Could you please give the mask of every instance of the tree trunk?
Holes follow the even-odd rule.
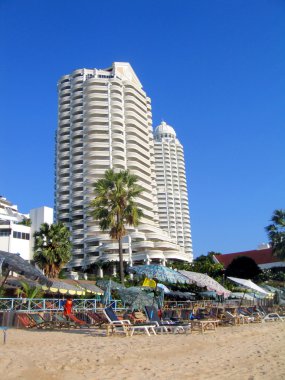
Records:
[[[120,277],[122,285],[124,285],[124,268],[123,257],[123,253],[122,238],[118,238],[119,248],[119,254],[120,270]]]

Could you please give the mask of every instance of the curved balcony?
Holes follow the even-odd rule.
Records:
[[[149,259],[164,259],[165,257],[163,251],[159,250],[147,250],[149,251],[144,251],[144,253],[146,256],[147,259],[147,255]]]
[[[125,161],[123,160],[118,159],[114,159],[113,162],[113,168],[119,170],[117,171],[124,170],[126,169]]]
[[[135,142],[140,141],[148,147],[149,145],[149,140],[148,135],[143,134],[139,129],[134,127],[130,127],[126,126],[126,133],[127,133],[126,137],[127,141],[131,141],[137,143]]]
[[[82,216],[82,218],[81,223],[83,219],[83,208],[80,209],[76,209],[71,211],[72,217],[81,216]]]
[[[143,127],[148,129],[147,120],[147,118],[145,118],[137,112],[136,112],[132,110],[129,110],[125,111],[125,116],[129,123],[129,120],[135,120],[137,123],[142,125]]]
[[[57,219],[61,221],[62,220],[69,220],[70,215],[69,212],[60,211],[62,212],[58,213],[57,218]]]
[[[86,122],[91,123],[99,124],[101,123],[107,125],[108,125],[109,121],[107,114],[106,116],[94,116],[90,114],[91,115],[87,114],[89,115],[86,115],[87,119]]]
[[[144,107],[147,104],[145,96],[140,92],[137,90],[133,88],[132,89],[130,88],[125,87],[125,93],[124,91],[125,97],[125,102],[131,102],[133,101],[141,103]]]
[[[81,154],[83,153],[83,146],[78,146],[80,147],[74,147],[74,148],[72,147],[71,151],[72,155]]]
[[[112,130],[111,136],[113,141],[117,141],[122,142],[120,141],[125,141],[124,137],[123,128],[120,128],[118,132],[118,130],[116,131]]]
[[[61,211],[65,211],[69,216],[69,202],[66,203],[58,204],[57,209]],[[63,215],[62,212],[61,215]]]
[[[69,102],[65,102],[67,103],[60,104],[59,109],[59,113],[68,112],[70,111],[70,106]]]
[[[70,87],[69,88],[61,89],[59,89],[59,98],[61,98],[66,96],[70,96],[71,92]]]
[[[149,186],[151,186],[151,178],[148,176],[142,173],[142,172],[135,169],[133,169],[132,172],[132,174],[135,174],[138,178],[138,179],[140,182],[141,185],[143,183]]]
[[[85,120],[84,132],[87,134],[92,134],[100,132],[108,132],[109,130],[109,125],[107,122],[100,124],[96,124],[93,118],[89,118]]]
[[[105,168],[110,166],[110,161],[109,159],[103,160],[102,159],[100,160],[95,159],[94,162],[85,162],[84,165],[84,171],[86,171],[87,169],[88,174],[92,174],[93,170],[95,170],[95,171],[100,168],[104,169]]]
[[[105,143],[93,145],[95,144],[93,142],[91,147],[91,145],[90,145],[87,150],[85,146],[85,148],[84,151],[89,154],[92,150],[92,146],[93,147],[95,155],[92,155],[92,157],[97,158],[102,160],[106,160],[110,158],[110,149],[108,144],[103,144]]]
[[[132,243],[132,248],[137,250],[150,248],[154,248],[154,242],[148,241],[139,241],[141,242],[136,242]]]
[[[145,234],[141,232],[137,231],[133,231],[135,232],[132,232],[128,235],[130,235],[132,239],[140,239],[144,240],[145,238]]]
[[[113,99],[111,95],[111,107],[117,108],[121,110],[123,110],[123,105],[121,100],[117,100],[117,98],[114,99],[114,97]]]
[[[112,124],[112,135],[114,135],[114,137],[123,138],[124,136],[124,128],[122,123],[118,124]]]
[[[188,254],[185,254],[182,250],[181,252],[177,251],[168,251],[164,252],[164,255],[167,260],[178,260],[190,262],[192,261]]]
[[[113,140],[112,143],[112,147],[115,148],[119,148],[123,153],[125,149],[125,143],[120,141]],[[124,154],[125,156],[125,153]]]
[[[109,119],[109,116],[108,109],[91,108],[89,109],[84,111],[85,118],[86,117],[101,117]]]
[[[66,112],[60,112],[59,115],[59,119],[61,120],[65,119],[69,119],[70,117],[70,112],[68,111],[64,111]]]
[[[125,152],[117,149],[114,149],[112,152],[112,157],[113,161],[115,159],[119,159],[124,161],[125,163]]]
[[[92,95],[97,95],[96,98],[97,99],[102,99],[101,95],[102,96],[106,99],[108,99],[108,90],[107,86],[100,86],[87,84],[89,85],[84,88],[84,99],[94,99]]]
[[[106,168],[101,168],[103,169],[92,169],[90,173],[89,172],[87,173],[91,175],[86,175],[86,179],[87,183],[93,184],[97,178],[97,176],[103,176],[105,174]],[[95,177],[92,177],[93,176]]]
[[[177,244],[170,242],[159,241],[154,243],[154,247],[159,249],[166,250],[174,250],[178,249],[179,251],[179,246]]]
[[[108,93],[100,93],[91,89],[89,93],[88,91],[83,97],[85,102],[94,101],[102,101],[102,100],[106,101],[108,98]]]
[[[58,195],[57,199],[60,203],[61,202],[69,203],[69,194],[60,194],[61,195]]]
[[[138,154],[146,160],[150,160],[149,151],[148,146],[146,145],[143,146],[138,144],[131,143],[130,144],[129,139],[127,139],[128,143],[128,154]]]
[[[111,129],[114,129],[115,125],[124,125],[124,121],[123,116],[111,116],[111,121],[113,128]]]
[[[83,74],[84,70],[82,69],[78,69],[74,70],[71,74],[71,76],[73,79],[79,77],[81,78]]]

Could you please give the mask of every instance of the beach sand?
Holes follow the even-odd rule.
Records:
[[[187,334],[171,334],[154,336],[138,335],[131,337],[116,336],[106,337],[104,331],[92,329],[88,330],[55,331],[25,330],[9,329],[7,336],[7,343],[2,345],[2,338],[0,334],[0,378],[7,380],[17,379],[22,380],[105,380],[109,379],[128,380],[162,379],[166,380],[203,379],[260,380],[258,379],[275,380],[285,379],[285,322],[269,322],[267,323],[228,327],[219,327],[216,332],[209,332],[203,335],[199,333]]]

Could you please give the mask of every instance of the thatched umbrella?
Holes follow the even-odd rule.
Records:
[[[11,271],[15,272],[29,279],[37,281],[42,285],[51,286],[52,282],[45,276],[39,270],[33,266],[27,261],[22,258],[19,254],[11,253],[4,251],[0,251],[0,271],[4,269],[7,273],[0,287],[1,289],[5,283],[9,273]]]

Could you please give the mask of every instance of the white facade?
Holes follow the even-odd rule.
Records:
[[[189,261],[189,256],[166,232],[161,230],[158,223],[157,192],[154,163],[154,149],[152,125],[151,103],[134,71],[128,63],[115,62],[110,68],[104,70],[90,69],[80,69],[62,77],[58,83],[59,103],[57,138],[55,208],[57,221],[62,221],[68,226],[72,235],[73,257],[69,267],[84,267],[96,262],[99,258],[118,262],[118,244],[110,239],[109,235],[100,231],[98,225],[89,215],[89,205],[94,196],[92,184],[103,176],[106,170],[110,168],[117,170],[128,169],[139,178],[138,182],[145,190],[137,200],[138,205],[143,209],[144,217],[138,228],[130,228],[124,246],[124,260],[130,263],[144,261],[159,261],[163,263],[168,259],[183,260]]]
[[[177,138],[174,129],[163,121],[154,131],[154,141],[155,167],[157,187],[158,206],[159,224],[162,229],[167,231],[172,238],[181,246],[192,261],[193,256],[189,210],[188,201],[188,197],[184,157],[183,147]]]
[[[0,226],[0,250],[12,253],[19,254],[23,259],[27,260],[31,260],[30,253],[30,227],[22,225],[19,225],[13,222],[9,221],[1,221]]]
[[[30,212],[31,225],[30,230],[31,237],[30,248],[30,256],[31,260],[34,254],[33,250],[34,248],[34,237],[33,237],[35,232],[40,230],[41,224],[46,223],[50,224],[49,225],[53,224],[53,209],[49,207],[43,206],[41,207],[32,209]]]
[[[33,256],[33,233],[40,228],[41,223],[46,223],[53,224],[53,209],[48,207],[43,207],[31,210],[31,214],[22,214],[19,212],[17,207],[5,199],[0,197],[0,250],[12,253],[19,254],[24,260],[32,260]],[[31,217],[32,227],[19,224],[23,219],[28,219]]]

